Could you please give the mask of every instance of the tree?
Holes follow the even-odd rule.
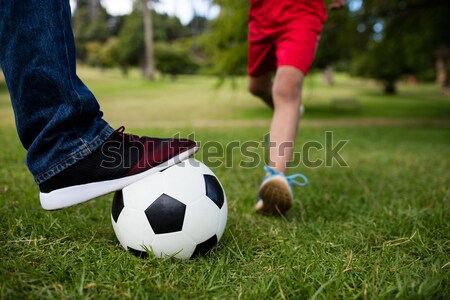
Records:
[[[197,70],[198,65],[193,58],[191,51],[192,45],[185,47],[187,38],[183,38],[189,35],[189,29],[183,26],[177,17],[169,16],[166,14],[159,14],[153,10],[151,10],[152,31],[153,35],[152,43],[158,43],[159,46],[154,48],[154,67],[164,73],[192,73],[192,70]],[[130,15],[125,16],[116,41],[109,44],[110,49],[105,49],[106,58],[111,57],[113,54],[117,56],[117,62],[125,75],[129,66],[141,66],[144,75],[146,57],[145,54],[144,18],[142,3],[141,0],[134,5],[134,8]],[[173,62],[169,57],[175,57],[179,61],[181,53],[186,56],[176,71],[174,71]],[[161,53],[162,50],[169,52],[167,54]],[[184,65],[185,71],[181,69]],[[179,42],[182,38],[183,42]]]
[[[100,43],[104,43],[111,35],[108,23],[108,19],[109,17],[105,9],[100,4],[99,0],[77,0],[77,7],[72,18],[73,22],[73,28],[75,39],[77,46],[77,58],[83,61],[86,61],[88,54],[86,47],[88,43],[96,42]]]
[[[116,37],[112,37],[103,45],[99,52],[99,60],[102,66],[105,67],[111,67],[115,65],[118,60],[118,40]]]
[[[118,36],[117,47],[117,51],[118,63],[120,66],[124,75],[126,75],[129,65],[139,65],[143,62],[144,58],[145,47],[144,43],[143,24],[143,19],[140,9],[135,8],[131,13],[125,17],[123,26],[119,32]]]
[[[144,33],[145,57],[143,71],[144,77],[151,80],[154,78],[155,67],[154,48],[154,41],[157,40],[173,41],[183,36],[186,31],[177,17],[170,17],[166,14],[160,15],[154,12],[150,7],[152,6],[152,2],[156,2],[156,0],[141,0],[142,6]],[[154,31],[154,24],[156,24],[157,32]]]
[[[191,28],[192,34],[195,38],[199,36],[205,32],[207,30],[209,23],[208,19],[206,17],[202,16],[195,15],[191,21],[189,22],[188,27]]]
[[[379,79],[384,82],[385,92],[395,93],[395,83],[403,74],[410,74],[427,79],[437,65],[436,61],[440,61],[441,69],[448,75],[450,71],[450,58],[445,55],[445,49],[450,49],[450,34],[448,28],[450,28],[450,7],[446,0],[415,0],[398,2],[393,0],[364,0],[364,8],[358,16],[363,24],[370,28],[377,24],[382,24],[382,30],[374,34],[367,44],[366,51],[361,54],[367,57],[358,59],[361,64],[359,68],[361,74]],[[450,88],[450,80],[443,80],[443,88]]]
[[[355,11],[330,12],[328,21],[324,26],[314,66],[324,68],[330,65],[337,65],[343,70],[349,70],[354,74],[378,79],[383,83],[385,93],[396,93],[396,81],[405,75],[413,75],[422,80],[435,80],[437,68],[439,73],[438,77],[444,88],[450,91],[450,22],[450,6],[447,0],[410,0],[406,1],[390,0],[364,0],[362,9]],[[249,1],[235,0],[213,0],[222,8],[219,17],[211,23],[211,30],[205,34],[203,41],[213,65],[213,73],[228,76],[244,74],[247,63],[247,26]]]
[[[149,7],[151,1],[146,0],[142,0],[142,6],[144,25],[144,33],[145,55],[145,59],[143,73],[145,78],[152,80],[154,79],[154,60],[153,37],[153,32],[152,15],[151,10]]]
[[[184,41],[179,40],[174,42],[170,43],[161,42],[155,43],[155,61],[156,67],[161,73],[170,75],[174,80],[178,74],[192,74],[196,72],[198,68],[198,64],[194,60],[189,52],[189,49]]]
[[[91,20],[95,20],[97,16],[99,7],[101,6],[100,1],[101,0],[88,0],[89,10]],[[79,2],[81,2],[80,0]]]
[[[218,18],[211,22],[211,30],[205,34],[202,43],[212,62],[212,73],[217,74],[223,77],[246,74],[248,45],[247,40],[248,24],[249,0],[214,0],[214,3],[220,5],[221,9]]]
[[[333,84],[332,71],[336,66],[340,71],[347,69],[354,56],[364,47],[367,41],[367,34],[356,31],[357,25],[356,19],[345,9],[334,11],[329,13],[327,22],[324,24],[314,62],[313,68],[324,70],[324,79],[329,84]]]

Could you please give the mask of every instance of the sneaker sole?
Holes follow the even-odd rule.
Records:
[[[262,185],[259,191],[259,197],[263,202],[263,206],[257,209],[257,211],[266,214],[279,215],[283,215],[286,211],[290,209],[292,205],[292,197],[289,191],[289,187],[286,182],[280,179],[272,179]]]
[[[54,210],[61,209],[83,203],[87,201],[92,200],[97,197],[101,196],[120,190],[129,185],[145,177],[163,170],[185,160],[194,154],[199,150],[199,147],[194,147],[173,157],[167,161],[161,164],[141,173],[117,179],[98,182],[89,183],[81,185],[72,186],[55,190],[49,193],[40,193],[40,202],[43,209],[48,210]]]

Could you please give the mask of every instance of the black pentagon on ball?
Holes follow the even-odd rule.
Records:
[[[192,255],[192,257],[195,257],[200,255],[204,255],[217,245],[218,241],[218,239],[216,235],[214,235],[214,236],[203,242],[197,245]]]
[[[112,216],[116,224],[119,217],[119,216],[124,207],[123,196],[122,190],[120,190],[116,192],[113,199],[112,208]]]
[[[215,176],[205,174],[204,176],[206,189],[206,195],[221,209],[224,203],[224,193],[222,188],[219,182]]]
[[[175,199],[165,194],[160,195],[145,211],[146,216],[155,234],[161,234],[181,231],[182,230],[185,214],[186,209],[186,205]]]

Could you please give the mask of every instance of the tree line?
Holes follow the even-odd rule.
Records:
[[[177,17],[158,13],[151,8],[152,1],[142,0],[135,1],[131,13],[124,16],[110,16],[98,0],[78,0],[77,5],[72,17],[72,22],[77,50],[77,58],[80,62],[101,68],[120,67],[124,75],[128,74],[129,67],[140,66],[143,76],[152,79],[153,67],[163,74],[174,77],[178,74],[192,74],[198,72],[207,63],[201,50],[197,36],[207,28],[208,21],[203,16],[195,16],[188,25],[183,25]]]
[[[248,44],[247,44],[249,0],[209,0],[220,7],[220,15],[212,21],[197,15],[188,25],[183,25],[177,17],[160,14],[151,9],[152,1],[146,0],[136,0],[132,13],[126,16],[109,16],[98,0],[79,0],[73,16],[74,33],[76,38],[78,60],[104,68],[118,65],[126,75],[129,66],[140,66],[144,75],[149,62],[152,58],[147,55],[149,46],[153,51],[154,67],[163,74],[167,74],[173,77],[179,74],[208,73],[228,77],[246,74]],[[446,92],[450,92],[450,2],[446,0],[348,0],[350,9],[346,9],[336,12],[329,12],[329,18],[325,24],[315,62],[313,67],[318,70],[327,70],[332,69],[347,72],[353,75],[377,79],[382,83],[386,93],[395,93],[397,80],[407,77],[422,81],[438,81]],[[150,42],[145,37],[148,27],[148,20],[150,20],[152,33]]]

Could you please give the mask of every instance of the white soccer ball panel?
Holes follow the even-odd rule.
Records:
[[[189,161],[190,165],[191,164],[195,165],[198,171],[202,174],[204,174],[216,176],[211,169],[201,162],[192,158]],[[194,161],[190,161],[191,160],[196,160]]]
[[[127,248],[126,244],[124,244],[124,240],[121,238],[126,235],[121,231],[121,227],[117,225],[117,224],[114,220],[112,214],[111,216],[111,220],[114,232],[115,232],[116,236],[119,241],[119,242],[124,249],[128,249]]]
[[[138,210],[143,211],[155,200],[163,193],[163,181],[162,174],[158,172],[151,175],[147,176],[136,182],[124,188],[123,191],[124,206]]]
[[[124,248],[130,247],[137,250],[141,250],[146,251],[141,247],[144,245],[148,247],[154,239],[155,235],[152,229],[144,212],[138,210],[130,209],[125,206],[121,212],[116,225],[113,221],[113,227],[115,231],[117,237]]]
[[[171,167],[161,172],[163,179],[163,189],[164,193],[172,197],[185,204],[188,204],[200,198],[204,193],[205,189],[205,185],[203,177],[199,172],[198,167],[186,162],[182,162]]]
[[[156,235],[152,243],[151,248],[156,257],[161,258],[171,256],[182,259],[187,259],[191,257],[196,247],[196,243],[188,236],[182,232],[175,232],[177,233],[160,234]]]
[[[204,196],[187,206],[183,231],[187,233],[197,244],[204,241],[217,233],[218,227],[219,227],[220,211],[216,204],[209,199],[205,196]]]
[[[223,206],[221,210],[220,209],[219,224],[217,232],[217,236],[218,240],[220,240],[224,232],[226,226],[228,213],[228,208],[226,196],[224,197],[225,201]]]

